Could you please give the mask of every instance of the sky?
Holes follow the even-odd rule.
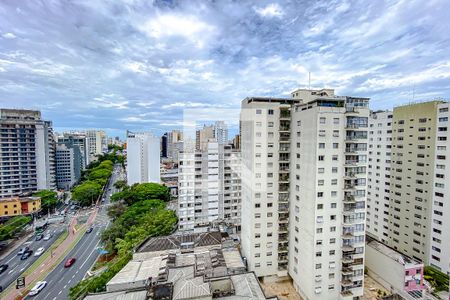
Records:
[[[448,100],[450,93],[450,0],[362,1],[217,1],[110,0],[106,1],[84,0],[1,0],[0,5],[0,107],[39,109],[46,120],[52,120],[56,130],[102,128],[110,134],[123,136],[126,130],[147,130],[158,134],[182,126],[187,117],[197,121],[221,119],[235,124],[239,117],[240,101],[248,96],[289,97],[289,93],[297,88],[334,88],[337,94],[370,97],[372,109],[388,109],[405,103],[443,98]]]

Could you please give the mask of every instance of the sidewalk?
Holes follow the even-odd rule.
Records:
[[[71,221],[69,225],[68,234],[67,238],[63,242],[29,275],[25,277],[26,287],[21,289],[15,289],[15,281],[13,284],[11,289],[11,285],[8,290],[4,291],[5,295],[2,295],[2,300],[8,300],[21,299],[25,296],[24,292],[31,289],[37,281],[42,280],[56,267],[68,252],[75,245],[74,242],[78,242],[77,240],[83,233],[83,231],[79,229],[77,230],[75,227],[77,220],[76,215]],[[91,214],[87,223],[87,226],[92,223],[95,218],[97,214],[96,208]]]

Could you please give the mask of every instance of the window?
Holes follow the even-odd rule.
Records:
[[[443,108],[441,108],[440,107],[439,112],[443,113],[441,112],[448,112],[449,110],[449,108],[447,107]]]
[[[274,127],[274,122],[268,122],[268,127]]]
[[[324,155],[319,155],[318,158],[319,161],[324,161]]]
[[[339,143],[333,143],[333,149],[338,149],[339,147]]]
[[[318,168],[318,172],[319,174],[324,173],[324,168]]]
[[[326,122],[326,118],[324,117],[320,117],[320,124],[325,124]]]
[[[256,109],[256,114],[260,114],[258,115],[262,114],[262,110],[260,109]]]
[[[273,115],[274,114],[274,110],[273,109],[269,109],[268,112],[269,115]]]
[[[333,124],[339,124],[339,118],[333,118]]]
[[[324,149],[325,147],[325,143],[319,143],[319,149]]]

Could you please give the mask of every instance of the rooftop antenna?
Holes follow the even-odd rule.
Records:
[[[311,80],[311,72],[309,72],[308,87],[309,91],[311,88],[311,84],[310,86]]]

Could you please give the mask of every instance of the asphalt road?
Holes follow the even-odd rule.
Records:
[[[38,248],[43,247],[47,250],[58,238],[64,230],[64,227],[60,226],[60,224],[51,224],[45,233],[51,232],[52,236],[50,240],[46,241],[42,239],[40,241],[36,241],[34,236],[29,239],[25,242],[18,248],[7,256],[2,260],[1,259],[0,264],[7,264],[8,268],[5,272],[0,275],[0,284],[4,289],[10,285],[14,281],[30,266],[40,257],[34,257],[34,253]],[[18,255],[19,249],[28,245],[33,252],[32,256],[25,260],[20,260],[20,256]]]
[[[33,297],[33,299],[51,300],[68,299],[69,289],[74,286],[83,279],[86,274],[91,268],[100,254],[97,249],[100,245],[100,236],[103,230],[107,228],[109,224],[106,207],[110,204],[110,194],[116,192],[113,183],[124,178],[123,172],[117,172],[123,168],[115,166],[110,183],[110,185],[106,191],[105,196],[105,200],[100,209],[94,222],[93,231],[89,234],[85,234],[77,244],[62,261],[44,280],[47,281],[47,285],[38,296]],[[65,261],[72,257],[76,258],[76,262],[69,268],[64,268]]]

